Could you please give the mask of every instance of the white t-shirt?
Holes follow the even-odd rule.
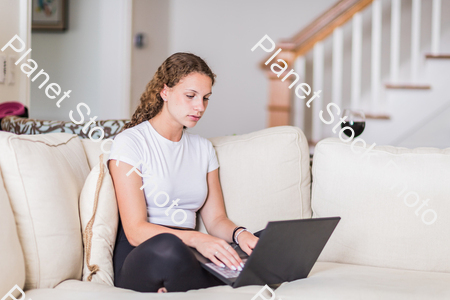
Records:
[[[149,223],[190,228],[195,228],[197,211],[204,204],[208,192],[207,179],[207,173],[213,171],[219,167],[215,151],[212,144],[209,140],[198,135],[189,133],[184,130],[180,142],[174,142],[163,137],[154,129],[149,121],[145,121],[123,131],[115,137],[109,158],[124,162],[133,166],[143,175],[143,189],[147,204],[147,215]]]

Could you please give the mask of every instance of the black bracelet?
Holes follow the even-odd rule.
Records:
[[[240,226],[236,227],[233,231],[232,236],[232,241],[236,243],[237,244],[235,240],[235,235],[237,231],[237,230],[242,229],[246,229],[246,228],[242,226]]]

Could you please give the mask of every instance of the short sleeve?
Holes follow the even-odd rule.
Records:
[[[219,164],[217,158],[215,150],[211,142],[208,140],[209,155],[208,172],[208,173],[215,170],[215,169],[219,168]]]
[[[138,166],[139,162],[143,159],[143,155],[141,149],[139,139],[128,132],[124,131],[116,136],[113,141],[111,148],[110,153],[108,160],[114,159],[120,161],[124,162],[138,168],[142,172],[141,166]]]

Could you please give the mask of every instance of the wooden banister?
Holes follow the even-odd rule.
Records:
[[[314,47],[315,44],[329,36],[335,29],[350,20],[354,14],[362,10],[374,1],[372,0],[341,0],[334,5],[297,34],[290,39],[278,42],[276,49],[281,48],[283,51],[278,54],[277,59],[283,59],[288,65],[292,66],[296,58],[305,54]],[[291,125],[292,111],[291,91],[288,87],[291,83],[289,79],[282,81],[280,77],[274,76],[274,73],[270,70],[271,64],[265,65],[265,62],[274,54],[272,53],[260,63],[261,68],[265,71],[269,80],[269,102],[267,107],[269,112],[268,121],[268,127],[286,125]],[[286,70],[282,76],[288,71]]]
[[[324,39],[332,33],[334,29],[344,24],[351,19],[354,14],[362,10],[374,1],[372,0],[341,0],[330,8],[306,27],[290,39],[280,41],[277,46],[285,51],[293,52],[294,56],[294,59],[299,56],[303,55],[313,48],[315,43]],[[272,54],[261,62],[261,67],[264,69],[268,67],[264,64],[270,57]]]

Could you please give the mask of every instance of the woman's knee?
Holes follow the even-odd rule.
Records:
[[[147,240],[137,247],[135,250],[138,248],[142,248],[142,252],[146,252],[146,255],[151,256],[157,259],[167,260],[167,259],[171,260],[176,259],[183,260],[187,257],[185,256],[190,253],[190,251],[180,238],[173,234],[169,233],[163,233],[155,236]]]
[[[198,263],[194,255],[187,245],[184,244],[181,239],[175,235],[167,233],[159,234],[145,241],[132,250],[126,258],[122,268],[121,273],[130,274],[137,271],[141,272],[151,272],[151,270],[159,270],[160,273],[171,272],[175,269],[179,270],[183,265],[192,265],[192,263]]]
[[[160,233],[148,239],[141,244],[148,243],[174,243],[174,244],[182,242],[182,240],[174,234],[170,233]]]
[[[169,233],[163,233],[156,235],[148,239],[142,243],[138,247],[142,245],[143,247],[147,247],[149,246],[159,248],[161,248],[178,247],[184,244],[180,238],[173,234]]]

